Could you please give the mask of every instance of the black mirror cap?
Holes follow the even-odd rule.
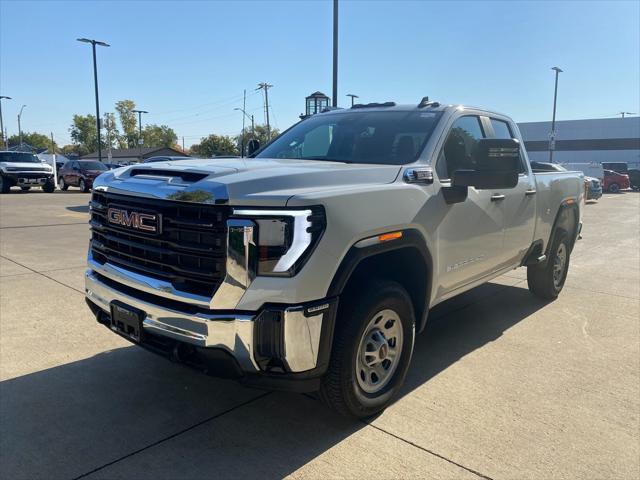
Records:
[[[247,151],[248,157],[252,155],[260,149],[260,142],[256,139],[250,139],[247,145]]]
[[[498,171],[460,170],[456,170],[453,175],[452,186],[457,187],[474,187],[477,189],[491,189],[514,188],[518,183],[518,171]]]
[[[477,143],[473,156],[475,169],[479,171],[504,172],[519,172],[521,163],[520,152],[520,142],[515,139],[480,139]]]

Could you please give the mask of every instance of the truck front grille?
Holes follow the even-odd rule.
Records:
[[[224,279],[226,271],[226,221],[230,212],[229,207],[222,205],[203,205],[151,199],[93,191],[91,203],[91,224],[92,237],[91,248],[94,260],[103,264],[107,262],[131,271],[169,282],[178,290],[208,297],[212,296]],[[160,233],[148,233],[142,230],[114,224],[108,221],[107,212],[110,207],[131,212],[155,213],[160,215]]]

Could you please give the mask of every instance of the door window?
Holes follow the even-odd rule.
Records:
[[[473,153],[479,139],[486,138],[478,116],[464,116],[456,120],[453,124],[438,158],[436,166],[436,171],[440,179],[451,179],[455,171],[459,169],[474,169],[473,160]]]

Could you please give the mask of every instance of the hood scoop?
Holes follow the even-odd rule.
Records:
[[[178,178],[187,183],[195,183],[207,177],[207,174],[194,172],[174,170],[166,170],[146,168],[135,168],[130,171],[129,175],[130,177],[139,176],[154,178]]]

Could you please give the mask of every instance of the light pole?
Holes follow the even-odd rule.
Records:
[[[333,3],[333,77],[332,100],[333,107],[337,107],[338,89],[338,0],[334,0]]]
[[[549,163],[553,163],[553,152],[555,149],[555,141],[556,133],[555,129],[556,109],[557,98],[558,80],[559,73],[564,71],[558,67],[551,67],[555,72],[555,86],[554,91],[553,112],[551,130],[549,148]]]
[[[22,148],[23,139],[22,135],[21,124],[21,118],[23,110],[27,105],[22,105],[22,106],[19,113],[17,117],[18,122],[19,138],[19,148]]]
[[[95,92],[96,114],[97,141],[98,151],[98,159],[101,163],[102,160],[101,153],[101,125],[99,109],[98,81],[97,76],[96,49],[96,45],[105,47],[109,47],[110,45],[104,42],[94,40],[94,39],[80,38],[76,40],[83,43],[88,43],[92,45],[93,61],[94,80]]]
[[[2,100],[5,99],[9,100],[12,98],[8,96],[0,96],[0,133],[2,134],[4,141],[5,144],[5,148],[8,149],[8,139],[6,133],[4,129],[2,111],[2,106],[1,108]]]
[[[359,98],[359,96],[352,94],[348,94],[345,96],[351,97],[351,105],[353,108],[354,104],[354,100],[355,98]]]
[[[244,129],[245,131],[244,121],[245,117],[249,119],[251,121],[252,137],[255,138],[254,116],[253,115],[249,116],[243,108],[236,107],[234,110],[241,111],[243,114],[243,118],[242,139],[241,146],[242,150],[241,157],[245,156],[244,155],[244,135],[245,137]]]
[[[138,139],[140,162],[142,162],[142,147],[143,143],[142,134],[142,130],[141,117],[143,113],[145,114],[149,113],[148,111],[140,110],[131,110],[133,111],[131,112],[138,113],[139,121],[139,137]]]

